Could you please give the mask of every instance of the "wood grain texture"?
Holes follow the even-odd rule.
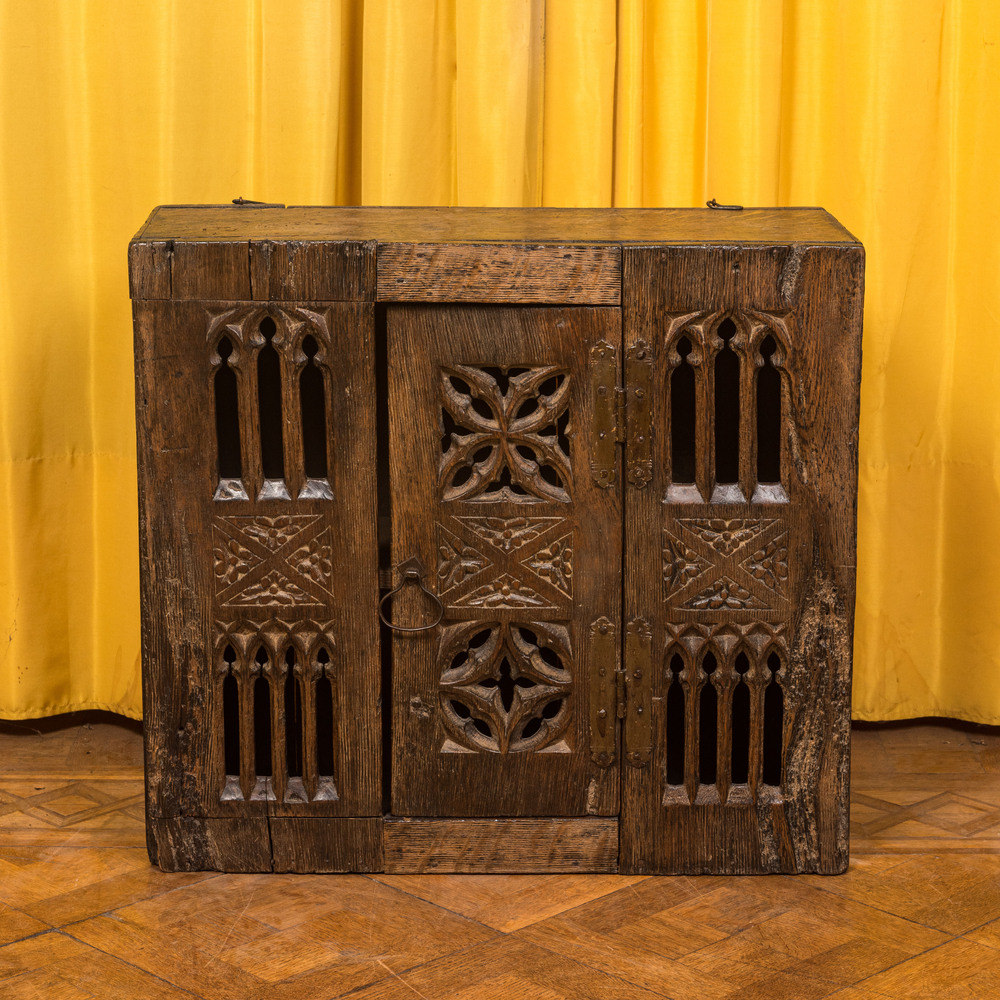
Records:
[[[374,242],[288,241],[261,239],[251,241],[249,246],[252,298],[259,300],[290,300],[309,301],[370,300],[375,296],[375,246]]]
[[[306,817],[272,817],[269,828],[275,872],[310,872],[321,873],[344,872],[370,872],[383,870],[383,823],[381,818],[323,818],[310,816]]]
[[[139,448],[142,626],[147,748],[147,804],[150,821],[184,817],[246,819],[270,858],[266,816],[377,816],[381,807],[379,652],[375,617],[354,615],[342,594],[375,607],[377,591],[375,520],[372,306],[361,303],[283,304],[148,301],[136,303],[137,404]],[[264,342],[261,323],[273,323],[289,376],[282,387],[283,439],[287,499],[267,497],[258,421],[255,353]],[[228,339],[236,381],[244,499],[219,499],[220,478],[214,428],[212,353],[222,337]],[[325,383],[326,426],[334,430],[336,452],[328,452],[327,486],[318,494],[305,473],[297,373],[308,360],[300,345],[312,336]],[[224,771],[223,647],[240,650],[235,667],[242,671],[239,781],[231,788]],[[335,704],[331,717],[335,772],[321,788],[316,771],[316,636],[325,644]],[[297,789],[286,758],[285,677],[293,654],[303,700],[304,772]],[[255,762],[255,679],[262,649],[268,650],[266,665],[270,695],[271,757],[266,769]],[[204,866],[267,871],[256,847],[226,860],[226,838],[207,845]],[[185,850],[167,837],[165,865],[199,867],[199,850]],[[151,857],[156,857],[157,839],[150,836]],[[254,780],[255,766],[269,777]]]
[[[138,235],[144,240],[250,240],[255,239],[405,242],[418,243],[528,243],[605,242],[613,244],[648,243],[753,243],[858,244],[854,237],[828,213],[818,208],[749,208],[736,212],[694,208],[602,209],[570,208],[459,208],[303,207],[243,209],[231,206],[160,206],[153,213]]]
[[[177,300],[250,300],[252,296],[248,241],[214,241],[209,243],[175,240],[170,254],[171,266],[171,297]]]
[[[150,825],[150,832],[155,841],[155,855],[150,855],[164,872],[211,871],[269,872],[273,870],[273,864],[267,815],[255,817],[211,818],[176,816],[153,819]]]
[[[380,245],[378,251],[378,300],[385,301],[431,302],[540,303],[618,305],[621,292],[621,250],[613,246],[544,246],[421,244],[388,243]]]
[[[518,875],[502,874],[464,874],[457,876],[435,874],[405,875],[380,874],[371,877],[385,884],[506,933],[517,930],[589,902],[624,890],[648,877],[592,874],[560,874],[535,873]]]
[[[577,963],[553,952],[513,938],[504,938],[428,964],[358,992],[357,1000],[408,1000],[415,996],[428,1000],[492,1000],[499,997],[528,998],[535,1000],[653,1000],[659,995],[623,981],[617,977]]]
[[[626,249],[624,260],[626,348],[646,342],[654,360],[652,483],[626,491],[626,617],[641,616],[654,624],[653,646],[662,658],[654,671],[654,753],[651,768],[626,770],[623,800],[622,871],[700,872],[843,871],[848,861],[847,799],[851,656],[853,618],[862,270],[861,251],[773,246]],[[759,433],[755,407],[763,365],[774,367],[780,386],[780,486],[757,484]],[[690,364],[697,419],[685,473],[671,479],[676,440],[670,420],[675,370]],[[765,689],[775,682],[782,693],[780,772],[762,770],[766,737]],[[734,690],[748,688],[748,776],[732,781]],[[682,775],[668,779],[667,697],[683,706]],[[738,371],[729,397],[717,400],[722,352],[732,354]],[[731,422],[732,458],[719,457],[723,419]],[[706,768],[705,726],[714,761]]]
[[[148,242],[137,239],[131,242],[128,249],[129,277],[129,293],[132,300],[149,299],[170,299],[172,294],[172,283],[171,272],[173,248],[173,241],[154,241]]]
[[[449,873],[587,872],[612,873],[617,871],[618,843],[618,823],[615,818],[523,819],[394,819],[385,822],[385,871],[390,874]]]
[[[619,619],[620,499],[616,489],[600,490],[590,477],[591,390],[588,361],[593,344],[619,341],[618,311],[610,308],[464,308],[399,305],[387,309],[393,538],[393,565],[417,555],[429,569],[427,584],[444,604],[445,622],[430,631],[394,634],[392,812],[400,816],[554,816],[615,815],[618,808],[618,770],[594,763],[590,753],[589,679],[594,666],[590,626],[597,618]],[[408,621],[401,603],[392,613],[402,625]],[[443,428],[460,425],[445,443]]]

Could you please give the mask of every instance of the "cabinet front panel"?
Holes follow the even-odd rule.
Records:
[[[373,306],[359,303],[136,302],[136,332],[142,556],[143,657],[147,689],[150,816],[154,817],[374,816],[380,812],[379,657],[374,613],[358,613],[376,601],[374,372],[371,339]]]
[[[615,672],[614,646],[593,643],[597,621],[620,622],[621,515],[619,486],[596,486],[593,449],[594,414],[592,351],[604,342],[612,359],[620,348],[620,313],[614,308],[401,306],[387,308],[393,585],[397,590],[383,607],[393,625],[426,630],[392,633],[392,813],[401,816],[556,816],[615,815],[618,809],[618,773],[607,757],[591,752],[590,677],[598,669]],[[415,557],[426,571],[420,580],[402,575]]]
[[[648,623],[652,645],[651,754],[642,767],[625,767],[622,832],[622,871],[678,872],[839,871],[847,864],[847,797],[857,431],[862,257],[846,247],[704,247],[628,248],[624,260],[625,348],[630,358],[639,350],[650,363],[649,474],[632,474],[626,492],[625,617]],[[629,423],[629,459],[637,430]]]

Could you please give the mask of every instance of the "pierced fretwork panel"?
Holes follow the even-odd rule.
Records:
[[[298,307],[237,306],[219,313],[210,313],[207,335],[215,415],[217,484],[215,500],[332,499],[330,480],[330,388],[333,376],[328,359],[331,343],[329,319],[325,312]]]
[[[668,501],[701,503],[782,502],[788,499],[788,441],[795,428],[789,427],[791,376],[787,363],[792,339],[791,316],[753,310],[686,313],[670,317],[665,337],[666,358],[670,370],[666,382],[670,420]]]
[[[664,657],[666,696],[664,752],[666,758],[664,804],[746,803],[755,800],[762,786],[782,787],[785,744],[784,668],[787,661],[785,626],[756,623],[745,625],[668,625],[669,638]]]
[[[555,366],[504,368],[458,365],[440,370],[442,436],[439,481],[442,500],[504,502],[571,501],[572,479],[568,437],[569,425],[570,374]]]
[[[440,701],[447,737],[444,752],[483,751],[503,754],[530,751],[568,752],[564,737],[570,722],[573,687],[572,657],[568,628],[555,623],[508,623],[472,621],[443,627],[437,658],[441,667]]]
[[[242,622],[216,622],[215,668],[216,682],[213,689],[217,707],[219,753],[217,758],[223,766],[221,801],[269,800],[287,803],[330,802],[339,799],[336,786],[337,750],[336,744],[337,684],[331,623],[306,620],[293,623],[273,619],[261,625]]]

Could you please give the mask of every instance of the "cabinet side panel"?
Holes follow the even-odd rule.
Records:
[[[149,821],[183,816],[234,820],[258,817],[378,816],[381,805],[380,664],[376,613],[377,594],[373,308],[369,303],[186,302],[136,302],[135,317],[141,532],[141,585]]]
[[[622,870],[686,872],[842,871],[847,863],[851,634],[853,620],[858,393],[863,256],[859,247],[704,247],[627,249],[624,264],[625,345],[648,344],[655,360],[652,415],[653,475],[649,485],[626,490],[626,612],[653,622],[653,759],[648,769],[626,769],[622,837]]]
[[[210,562],[197,552],[197,540],[205,535],[199,511],[184,500],[209,488],[203,469],[204,428],[194,414],[206,402],[199,390],[204,380],[196,371],[196,355],[176,343],[173,332],[187,321],[197,321],[198,311],[187,305],[181,318],[173,302],[134,302],[138,476],[140,524],[140,587],[147,809],[147,823],[192,811],[197,800],[196,779],[187,768],[192,712],[197,712],[198,692],[192,690],[192,671],[207,659],[205,636],[207,624]]]

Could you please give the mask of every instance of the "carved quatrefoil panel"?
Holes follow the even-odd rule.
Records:
[[[213,519],[213,550],[216,599],[224,607],[280,606],[326,606],[331,601],[332,536],[321,515],[285,515],[276,517],[252,516],[217,517]]]
[[[728,612],[786,612],[788,607],[788,533],[783,518],[678,518],[663,530],[663,573],[664,599],[677,610],[703,613],[715,616]]]
[[[574,534],[571,520],[560,517],[485,517],[463,516],[449,518],[446,524],[437,523],[438,566],[437,573],[438,594],[448,607],[460,609],[480,608],[494,610],[569,608],[573,604]]]
[[[444,501],[507,502],[571,501],[572,473],[569,452],[569,426],[570,374],[555,366],[493,368],[462,365],[440,369],[442,453],[439,466],[439,487]]]
[[[472,621],[442,627],[438,655],[441,669],[440,701],[447,737],[443,752],[470,752],[483,751],[503,754],[529,751],[568,752],[569,748],[563,739],[571,717],[570,701],[573,684],[570,641],[567,627],[553,623],[511,623]]]

